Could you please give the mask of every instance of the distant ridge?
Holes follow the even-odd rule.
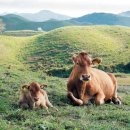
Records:
[[[29,21],[23,17],[20,16],[15,14],[5,14],[7,15],[0,16],[2,18],[4,18],[8,20],[14,19],[15,21],[15,19],[23,21]]]
[[[52,30],[57,28],[71,25],[75,25],[76,23],[75,21],[67,20],[62,21],[58,21],[53,19],[43,22],[38,22],[30,21],[18,15],[12,14],[6,14],[8,15],[0,16],[0,18],[2,21],[6,26],[6,28],[5,26],[6,30],[38,30],[38,28],[41,28],[42,30],[47,31]]]
[[[78,18],[74,18],[73,20],[81,23],[84,24],[88,23],[94,25],[119,25],[126,26],[130,26],[130,18],[121,16],[119,15],[108,13],[94,13],[86,15],[85,15]]]
[[[36,13],[20,13],[16,14],[19,15],[29,20],[37,22],[41,22],[46,21],[51,19],[60,20],[68,20],[72,18],[69,16],[64,15],[60,14],[47,10],[42,10]]]
[[[38,30],[39,27],[41,30],[48,31],[58,28],[66,26],[74,26],[81,25],[79,26],[88,25],[115,25],[126,26],[130,27],[130,17],[127,17],[119,15],[108,13],[91,13],[93,14],[88,14],[77,18],[73,18],[68,20],[60,20],[52,19],[42,22],[38,22],[29,20],[25,18],[15,14],[9,14],[1,16],[0,17],[0,18],[2,21],[6,26],[6,30]]]
[[[127,17],[130,17],[130,11],[124,11],[126,12],[119,13],[119,15]]]

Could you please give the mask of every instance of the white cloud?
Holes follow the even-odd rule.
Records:
[[[123,11],[130,10],[130,0],[0,0],[0,6],[1,12],[34,12],[45,9],[47,10],[51,10],[55,12],[72,16],[77,16],[82,15],[93,12],[103,12],[118,13]]]

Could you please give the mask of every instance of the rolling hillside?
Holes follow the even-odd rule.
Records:
[[[72,63],[71,58],[74,53],[84,49],[85,50],[90,53],[94,56],[99,56],[103,58],[103,65],[114,65],[122,63],[127,65],[130,61],[130,29],[125,27],[97,26],[85,26],[81,27],[66,27],[45,33],[29,37],[20,37],[4,36],[0,35],[0,102],[0,130],[38,130],[42,129],[55,130],[95,130],[99,129],[106,130],[114,129],[119,130],[125,130],[129,129],[130,118],[129,114],[130,106],[130,86],[118,86],[118,95],[122,98],[123,105],[119,106],[112,104],[106,104],[98,106],[92,104],[83,106],[75,106],[71,105],[67,98],[66,93],[67,93],[66,86],[67,81],[66,78],[60,78],[52,76],[48,76],[47,74],[50,70],[50,74],[55,71],[57,73],[54,75],[62,77],[64,72],[68,72],[68,70],[72,67]],[[49,88],[45,88],[48,94],[50,102],[60,110],[55,112],[51,107],[49,110],[50,114],[47,113],[45,109],[24,110],[19,108],[17,104],[19,97],[19,93],[20,87],[24,84],[28,84],[33,81],[36,81],[40,83],[46,83]],[[121,78],[120,83],[130,85],[129,77],[127,77],[127,84],[125,78]],[[107,71],[107,68],[104,70]]]
[[[44,35],[40,35],[36,37],[35,38],[33,42],[25,49],[31,51],[25,51],[27,52],[26,59],[30,63],[32,64],[35,69],[41,69],[48,72],[48,73],[52,74],[61,75],[59,74],[60,72],[63,77],[65,74],[70,72],[70,67],[71,69],[72,63],[71,58],[74,53],[79,51],[84,50],[88,52],[94,56],[92,57],[100,57],[103,59],[103,63],[99,67],[104,70],[112,72],[125,72],[129,71],[130,63],[130,28],[124,27],[101,26],[80,26],[76,27],[67,27],[48,32]]]
[[[111,26],[72,26],[70,27],[66,27],[58,29],[38,35],[31,37],[31,42],[29,42],[24,50],[24,55],[23,57],[27,64],[30,64],[32,69],[37,70],[39,69],[51,75],[66,77],[70,72],[72,67],[72,63],[71,58],[73,54],[81,51],[84,50],[91,54],[94,57],[100,57],[104,60],[100,66],[99,64],[99,68],[110,72],[130,72],[130,28],[115,26],[117,27]],[[28,35],[34,35],[24,31],[26,32],[18,32],[17,36],[21,36]],[[17,31],[15,32],[8,32],[4,34],[6,35],[14,35],[16,36]],[[36,34],[36,32],[33,33]]]

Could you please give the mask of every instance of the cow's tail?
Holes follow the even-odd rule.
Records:
[[[114,82],[114,86],[115,86],[113,95],[112,100],[113,103],[119,105],[121,105],[121,98],[117,96],[117,82],[115,77],[114,76],[113,74]]]
[[[112,100],[113,103],[116,104],[121,105],[121,102],[120,97],[117,96],[117,81],[114,75],[110,73],[108,73],[108,74],[112,80],[112,81],[114,85],[114,90]]]

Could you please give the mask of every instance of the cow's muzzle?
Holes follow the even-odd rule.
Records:
[[[80,80],[85,81],[90,81],[91,80],[91,76],[86,74],[83,74],[80,79]]]

